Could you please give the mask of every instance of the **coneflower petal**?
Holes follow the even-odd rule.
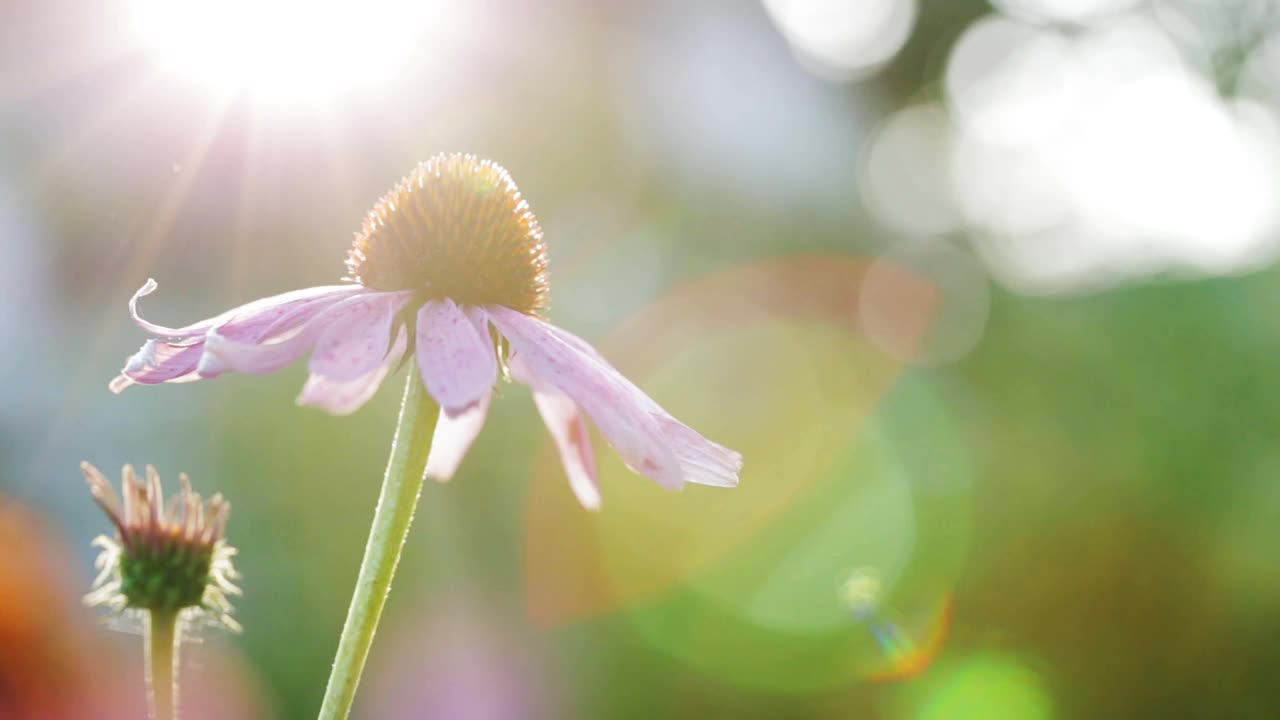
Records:
[[[737,487],[744,459],[740,453],[709,440],[696,431],[667,414],[660,409],[659,422],[671,448],[678,458],[684,473],[685,480],[693,483],[718,487]]]
[[[334,381],[354,380],[366,375],[383,364],[391,342],[393,323],[396,316],[410,298],[410,293],[371,293],[355,297],[343,302],[341,313],[327,323],[317,342],[308,366],[312,375],[322,375]]]
[[[601,499],[593,448],[585,419],[578,405],[562,393],[534,388],[533,395],[535,404],[557,447],[560,458],[572,490],[583,507],[592,511],[600,509]]]
[[[265,343],[274,345],[297,334],[298,329],[338,303],[370,291],[353,285],[315,287],[261,299],[183,328],[169,328],[145,321],[137,314],[137,299],[154,291],[156,283],[150,279],[130,300],[130,311],[138,325],[163,338],[150,340],[128,359],[122,371],[108,386],[117,394],[133,383],[150,384],[183,382],[216,376],[227,370],[240,370],[252,361],[263,362],[265,356],[275,357],[294,346],[268,348],[271,352],[257,353],[243,348]],[[256,372],[269,372],[284,366],[269,364]]]
[[[614,447],[628,467],[670,489],[677,489],[683,485],[685,479],[678,459],[669,447],[657,417],[650,410],[653,401],[596,353],[589,353],[580,348],[585,342],[539,319],[499,306],[486,306],[489,316],[513,348],[512,365],[524,364],[525,372],[535,388],[553,388],[572,399],[594,422],[610,445]],[[570,335],[571,341],[561,335]]]
[[[237,341],[221,335],[215,330],[208,333],[204,352],[197,367],[197,372],[203,376],[211,376],[229,371],[253,374],[268,374],[280,370],[296,361],[312,349],[321,327],[317,325],[300,327],[289,336],[275,342],[261,344]]]
[[[120,377],[125,379],[124,387],[131,382],[143,384],[156,384],[170,382],[194,372],[205,347],[202,340],[183,345],[150,339],[136,353],[127,360]]]
[[[456,415],[476,404],[491,390],[499,377],[495,348],[482,316],[471,317],[451,299],[429,300],[419,311],[417,319],[417,360],[425,387],[447,414]]]
[[[397,333],[396,339],[380,364],[363,375],[349,380],[338,380],[316,373],[311,374],[297,399],[299,405],[321,408],[335,415],[345,415],[355,412],[371,398],[387,375],[399,364],[407,348],[407,332],[402,326]]]
[[[205,336],[205,351],[196,370],[202,377],[231,370],[252,374],[265,374],[277,371],[291,364],[313,349],[321,335],[332,325],[350,322],[353,317],[364,317],[369,302],[382,302],[381,298],[371,297],[382,294],[366,291],[353,296],[347,293],[283,307],[275,307],[264,310],[262,315],[212,328]]]
[[[490,390],[478,402],[468,409],[453,416],[441,409],[434,433],[425,471],[426,477],[443,482],[452,478],[485,423],[492,394]]]
[[[173,328],[153,323],[142,318],[137,307],[139,299],[152,293],[158,286],[154,279],[148,279],[144,285],[133,295],[129,303],[130,313],[136,324],[151,334],[164,338],[181,340],[203,336],[214,327],[238,324],[246,320],[264,323],[269,323],[298,306],[309,304],[318,299],[332,298],[337,299],[353,293],[363,292],[364,288],[354,285],[320,286],[293,291],[257,300],[227,311],[219,315],[179,328]]]
[[[676,419],[649,396],[637,389],[637,398],[656,420],[667,445],[676,456],[681,467],[684,480],[691,483],[720,487],[736,487],[744,460],[741,454],[706,438],[692,428]],[[598,363],[609,367],[608,361],[590,344],[569,332],[547,323],[547,330],[562,341]]]

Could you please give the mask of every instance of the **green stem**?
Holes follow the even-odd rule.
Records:
[[[148,620],[146,642],[145,671],[151,720],[178,720],[177,706],[178,689],[177,678],[178,667],[179,617],[177,612],[150,611]]]
[[[423,484],[424,472],[437,417],[437,407],[426,392],[416,368],[411,366],[390,456],[364,556],[319,715],[319,720],[345,720],[349,715],[359,681],[413,516]]]

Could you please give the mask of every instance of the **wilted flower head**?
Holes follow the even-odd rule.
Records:
[[[90,605],[104,605],[116,610],[133,609],[169,615],[180,613],[200,613],[231,629],[238,630],[227,596],[241,594],[233,581],[237,576],[231,560],[237,551],[226,543],[223,535],[231,506],[218,493],[206,502],[192,489],[187,475],[180,474],[181,491],[165,504],[159,474],[150,464],[145,469],[145,483],[129,464],[123,468],[122,497],[117,495],[107,478],[91,464],[84,462],[80,465],[93,495],[116,528],[116,538],[100,535],[93,542],[103,550],[95,563],[100,572],[84,602]]]
[[[532,387],[536,405],[556,443],[574,491],[585,507],[599,507],[596,467],[583,415],[590,417],[630,468],[673,490],[688,482],[719,486],[736,486],[742,456],[705,438],[670,415],[622,375],[586,342],[536,316],[547,305],[547,256],[540,226],[507,172],[492,161],[457,154],[437,156],[419,165],[371,209],[347,257],[349,284],[311,288],[262,299],[186,327],[172,328],[150,323],[139,316],[136,302],[157,287],[150,279],[129,302],[134,321],[154,336],[130,359],[110,387],[117,392],[134,383],[153,384],[207,379],[232,371],[261,374],[280,370],[310,352],[310,376],[297,401],[342,415],[360,408],[408,353],[414,352],[424,385],[441,408],[426,474],[442,480],[452,476],[484,423],[495,384],[503,374]]]

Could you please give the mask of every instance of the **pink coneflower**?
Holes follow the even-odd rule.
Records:
[[[310,288],[265,298],[186,327],[169,328],[146,321],[137,312],[137,300],[157,288],[151,279],[134,295],[129,307],[135,321],[152,335],[110,386],[117,393],[132,383],[151,384],[209,379],[230,371],[259,374],[279,371],[310,352],[308,379],[297,402],[343,415],[361,407],[409,352],[414,352],[423,384],[441,409],[425,474],[440,480],[451,478],[482,426],[500,374],[531,386],[536,405],[556,444],[573,489],[585,508],[600,507],[595,463],[583,414],[589,417],[630,468],[673,490],[688,482],[718,486],[737,485],[741,454],[710,441],[666,412],[584,341],[537,316],[547,305],[547,255],[541,227],[507,172],[495,163],[468,155],[439,155],[418,166],[372,208],[347,257],[348,284]]]

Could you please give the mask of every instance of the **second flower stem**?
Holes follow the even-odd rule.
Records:
[[[179,615],[175,612],[153,610],[149,614],[146,630],[145,673],[148,692],[149,709],[151,720],[177,720],[177,685],[178,648],[181,632]]]
[[[345,720],[349,715],[364,665],[370,650],[377,626],[422,488],[425,468],[438,413],[437,407],[424,388],[418,370],[411,364],[392,448],[366,548],[319,715],[319,720]]]

